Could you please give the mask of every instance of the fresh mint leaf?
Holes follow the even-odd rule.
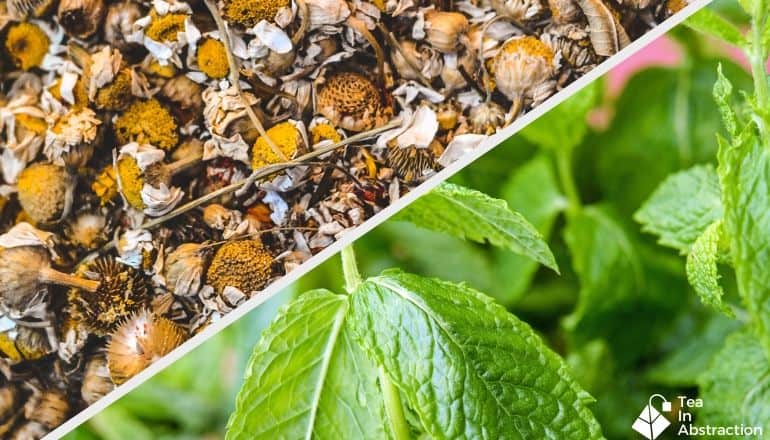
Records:
[[[708,8],[703,8],[694,14],[685,21],[686,25],[697,31],[702,32],[735,45],[741,47],[746,45],[746,41],[742,33],[738,28],[714,11]]]
[[[567,208],[567,201],[561,192],[550,160],[546,155],[539,155],[517,169],[503,186],[501,195],[511,209],[522,214],[538,231],[546,240],[550,237],[554,223],[559,214]],[[490,292],[498,301],[507,306],[514,304],[525,292],[531,283],[538,266],[536,262],[524,256],[501,250],[494,251],[496,275],[494,279],[501,281]]]
[[[564,321],[565,326],[579,336],[583,340],[589,340],[606,334],[603,328],[605,320],[612,315],[616,307],[631,301],[644,282],[643,268],[633,245],[623,229],[612,216],[599,207],[589,206],[573,217],[569,219],[563,235],[572,255],[572,264],[580,282],[579,300],[574,311]]]
[[[752,126],[748,126],[732,145],[725,145],[725,150],[720,152],[720,165],[719,170],[723,189],[723,203],[725,207],[724,224],[726,233],[730,239],[730,247],[732,263],[735,270],[739,291],[766,347],[770,350],[770,277],[770,214],[770,151],[767,142],[757,138]]]
[[[569,150],[580,144],[587,131],[586,117],[588,113],[597,103],[600,93],[600,82],[594,82],[585,87],[568,99],[531,123],[520,132],[521,136],[533,143],[541,147],[553,150]]]
[[[660,244],[677,249],[684,254],[688,252],[693,243],[701,236],[708,226],[722,217],[722,205],[718,175],[712,165],[699,165],[677,173],[665,179],[633,217],[636,221],[642,224],[643,231],[658,235]]]
[[[735,137],[737,133],[737,116],[730,103],[730,99],[732,94],[733,88],[732,84],[723,73],[722,65],[719,63],[717,70],[717,80],[714,85],[713,92],[714,99],[720,112],[724,126],[730,136]]]
[[[483,439],[516,438],[560,439],[566,438],[601,439],[600,427],[586,405],[593,400],[572,378],[565,363],[541,341],[528,325],[520,321],[488,297],[466,286],[394,271],[387,271],[380,276],[366,280],[352,295],[351,320],[355,333],[370,357],[383,367],[390,379],[401,391],[409,405],[418,415],[427,433],[433,438],[474,438]]]
[[[699,413],[699,425],[726,426],[741,425],[762,427],[766,433],[770,431],[770,394],[770,364],[761,344],[754,334],[747,329],[730,336],[722,349],[713,359],[708,370],[703,373],[699,379],[700,395],[704,402],[704,406]]]
[[[357,438],[387,439],[390,435],[381,392],[377,382],[378,371],[353,341],[348,322],[349,298],[324,290],[315,290],[307,293],[283,308],[270,327],[266,329],[254,351],[245,375],[245,383],[236,400],[236,408],[228,424],[227,439],[278,438],[307,438],[324,439]]]
[[[429,193],[423,196],[396,216],[398,220],[410,221],[418,226],[482,243],[487,241],[493,245],[504,248],[528,257],[558,272],[558,267],[548,246],[536,229],[521,215],[510,210],[504,200],[495,199],[477,191],[449,183],[442,183]]]
[[[688,280],[704,304],[733,318],[734,313],[723,301],[724,292],[719,282],[718,262],[719,258],[719,245],[722,233],[722,221],[718,220],[710,225],[694,243],[687,258],[686,267]]]

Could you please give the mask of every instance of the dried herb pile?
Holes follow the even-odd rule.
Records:
[[[521,0],[460,1],[431,3],[408,0],[263,0],[115,2],[100,0],[7,0],[0,3],[0,329],[0,436],[15,438],[40,437],[313,255],[506,125],[684,6],[683,1]]]

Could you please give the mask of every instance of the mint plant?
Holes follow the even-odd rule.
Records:
[[[764,0],[742,0],[739,5],[751,16],[751,28],[744,34],[726,19],[711,10],[704,10],[695,15],[689,25],[741,48],[749,61],[754,84],[753,91],[736,98],[732,82],[720,67],[713,94],[728,136],[717,135],[719,150],[717,155],[718,167],[696,166],[667,178],[635,215],[645,231],[658,235],[660,244],[675,248],[687,256],[686,268],[688,280],[703,303],[731,317],[738,317],[745,323],[744,328],[730,337],[699,380],[700,390],[705,399],[722,402],[719,406],[703,411],[703,416],[713,424],[750,423],[769,429],[770,418],[766,403],[770,400],[770,281],[770,150],[770,89],[766,65],[770,51],[770,5]],[[728,301],[720,279],[725,268],[732,270],[740,301]]]
[[[325,289],[308,292],[283,308],[256,346],[228,428],[227,438],[384,438],[407,439],[426,434],[433,438],[602,438],[600,427],[587,406],[594,401],[570,375],[566,364],[528,326],[484,294],[468,286],[389,269],[378,276],[361,278],[352,246],[341,252],[346,293],[338,294]],[[504,202],[457,185],[444,184],[405,211],[400,217],[431,229],[509,249],[558,271],[553,254],[536,229]]]

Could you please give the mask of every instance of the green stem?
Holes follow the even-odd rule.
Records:
[[[763,136],[767,134],[767,120],[768,116],[766,110],[767,106],[770,105],[770,86],[768,86],[768,77],[766,68],[767,58],[767,49],[763,43],[763,34],[767,24],[768,14],[766,10],[766,5],[764,0],[755,0],[755,9],[753,14],[751,51],[749,55],[754,82],[755,94],[757,101],[757,108],[762,109],[762,122],[763,126],[760,129]]]
[[[345,282],[345,288],[348,293],[351,294],[355,291],[362,282],[361,276],[358,270],[354,249],[352,244],[343,248],[341,252],[342,266],[343,274]]]
[[[411,434],[404,413],[399,390],[389,379],[384,369],[380,366],[379,371],[380,384],[383,392],[384,403],[387,415],[390,421],[394,436],[396,440],[410,440]]]
[[[568,200],[568,205],[567,214],[571,217],[580,211],[582,206],[579,194],[576,186],[572,168],[572,149],[561,151],[556,152],[556,162],[558,175],[561,182],[562,188]]]
[[[396,440],[409,440],[411,437],[409,426],[405,418],[399,390],[390,380],[383,367],[379,367],[378,374],[383,395],[385,409],[393,431],[394,436]],[[348,245],[342,249],[341,255],[343,276],[345,281],[345,289],[350,295],[361,285],[363,281],[358,268],[354,249],[352,245]]]

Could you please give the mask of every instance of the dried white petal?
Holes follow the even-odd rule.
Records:
[[[139,144],[135,142],[124,145],[119,152],[119,156],[129,155],[134,159],[141,170],[143,171],[151,165],[162,161],[165,157],[165,152],[162,150],[148,144]]]
[[[0,236],[0,248],[10,248],[26,246],[41,246],[53,251],[55,243],[53,233],[40,230],[25,222],[21,222],[12,227],[9,231]]]
[[[174,187],[169,188],[166,184],[162,183],[157,188],[145,183],[141,192],[141,197],[145,207],[143,211],[146,214],[153,217],[161,216],[171,211],[181,200],[185,193],[180,188]]]
[[[442,167],[447,167],[458,159],[475,150],[487,137],[487,136],[479,134],[463,134],[454,137],[447,146],[443,153],[437,161]]]

